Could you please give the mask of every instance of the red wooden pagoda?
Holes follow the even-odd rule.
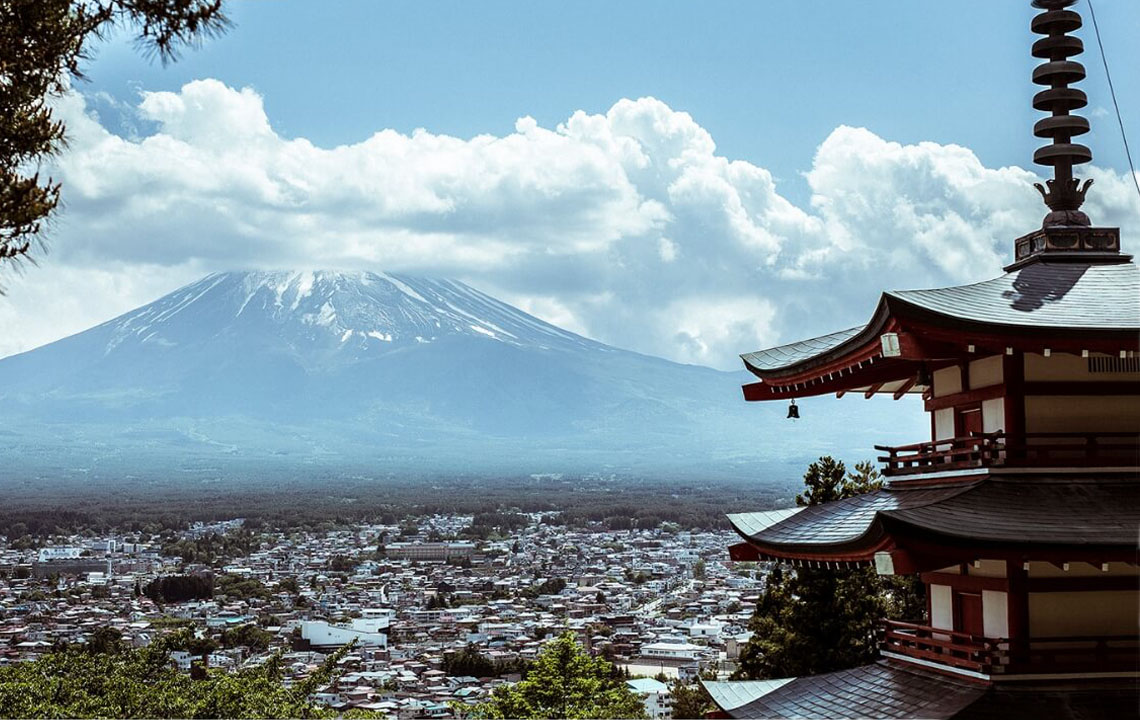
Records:
[[[1139,709],[1140,571],[1137,566],[1140,525],[1140,270],[1120,249],[1119,229],[1095,227],[1079,208],[1090,183],[1073,178],[1073,165],[1091,160],[1090,150],[1072,139],[1088,130],[1088,121],[1069,112],[1087,104],[1084,92],[1069,85],[1084,78],[1084,67],[1070,59],[1082,51],[1081,40],[1068,34],[1082,25],[1071,0],[1033,0],[1041,12],[1032,21],[1034,56],[1045,60],[1033,73],[1033,81],[1046,87],[1034,97],[1034,107],[1052,113],[1035,124],[1035,135],[1053,140],[1035,153],[1035,162],[1053,167],[1055,178],[1039,188],[1049,209],[1040,228],[1014,241],[1014,260],[999,278],[961,287],[884,292],[871,319],[864,326],[741,356],[758,381],[743,387],[747,401],[784,400],[824,394],[921,394],[931,419],[931,439],[903,447],[877,447],[888,484],[878,491],[837,502],[789,510],[729,515],[743,541],[729,549],[735,560],[772,560],[810,567],[874,566],[881,575],[920,573],[927,590],[927,619],[885,623],[879,663],[822,676],[738,683],[705,683],[724,717],[1023,717],[1135,717]]]

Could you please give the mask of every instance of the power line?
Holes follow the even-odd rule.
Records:
[[[1137,191],[1138,196],[1140,196],[1140,183],[1133,162],[1112,79],[1097,22],[1092,0],[1087,0],[1096,37],[1107,79],[1113,104],[1120,129],[1131,176]]]

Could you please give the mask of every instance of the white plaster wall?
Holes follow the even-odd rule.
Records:
[[[933,382],[934,397],[940,397],[957,393],[962,391],[961,382],[961,374],[958,367],[954,366],[935,370],[932,376]]]
[[[1109,397],[1087,396],[1027,396],[1026,400],[1026,432],[1135,432],[1140,425],[1140,396],[1121,396]]]
[[[935,440],[954,438],[954,413],[953,408],[945,408],[934,411]]]
[[[995,638],[1004,638],[1009,637],[1007,592],[998,591],[982,590],[983,633],[986,637]]]
[[[1039,354],[1025,354],[1025,379],[1029,381],[1093,381],[1136,380],[1140,379],[1136,373],[1088,373],[1088,362],[1078,355],[1063,353],[1054,353],[1047,358]]]
[[[352,620],[350,626],[353,630],[368,633],[376,633],[384,631],[389,628],[390,622],[387,617],[380,617],[378,618],[357,618]]]
[[[982,405],[983,427],[983,431],[988,433],[1003,430],[1005,425],[1004,398],[999,397],[983,401]]]
[[[1057,567],[1050,562],[1029,562],[1028,574],[1029,578],[1047,577],[1051,578],[1064,577],[1084,577],[1097,576],[1134,577],[1140,574],[1140,567],[1132,566],[1122,562],[1107,563],[1107,571],[1101,571],[1100,566],[1082,562],[1073,562],[1069,564],[1069,571]]]
[[[1095,591],[1085,592],[1029,593],[1029,628],[1031,637],[1058,637],[1088,635],[1135,635],[1140,633],[1137,610],[1140,605],[1140,593],[1133,591]]]
[[[375,646],[386,647],[386,635],[379,633],[369,633],[332,625],[324,621],[305,621],[301,623],[302,638],[316,645],[342,645],[356,639],[362,646]]]
[[[1006,564],[1004,560],[987,560],[983,559],[977,562],[977,567],[972,563],[967,566],[967,574],[971,576],[1002,578],[1006,577]]]
[[[929,588],[931,603],[930,619],[931,627],[952,630],[953,626],[952,592],[949,586],[931,584]]]
[[[1003,379],[1003,370],[1002,356],[996,355],[969,362],[969,379],[971,389],[975,389],[1000,384]]]

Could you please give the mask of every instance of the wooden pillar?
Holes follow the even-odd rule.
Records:
[[[1024,366],[1024,355],[1020,352],[1003,355],[1003,381],[1005,389],[1004,406],[1004,430],[1007,437],[1007,445],[1020,446],[1025,445],[1026,420]],[[1015,459],[1024,453],[1007,451],[1007,459]]]
[[[1012,664],[1021,665],[1028,661],[1029,631],[1029,608],[1027,587],[1028,574],[1020,561],[1006,560],[1006,572],[1008,581],[1007,600],[1007,618],[1010,646],[1010,659]]]
[[[1020,351],[1013,354],[1003,356],[1003,381],[1005,388],[1004,410],[1005,416],[1005,432],[1010,435],[1023,435],[1025,430],[1024,357]]]

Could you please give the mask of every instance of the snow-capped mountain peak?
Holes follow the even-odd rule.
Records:
[[[599,350],[605,347],[549,324],[458,281],[384,273],[319,271],[261,272],[217,272],[104,325],[109,332],[106,353],[129,341],[167,348],[203,340],[202,333],[254,332],[271,328],[295,342],[328,346],[342,346],[354,352],[383,351],[411,343],[430,343],[447,336],[466,335],[526,347],[569,347]],[[194,305],[196,312],[185,316],[184,311]],[[212,321],[201,323],[203,311]],[[193,323],[181,322],[185,317],[193,317]]]
[[[163,477],[194,477],[199,468],[228,468],[239,475],[281,466],[292,472],[320,466],[396,470],[525,472],[584,469],[707,477],[709,472],[757,472],[757,459],[816,457],[821,446],[838,453],[828,436],[868,448],[871,441],[834,407],[816,414],[808,407],[793,436],[777,406],[754,407],[740,401],[739,386],[749,378],[616,349],[557,328],[460,282],[395,274],[324,272],[234,272],[211,275],[113,320],[41,348],[0,360],[0,427],[7,432],[0,464],[9,475],[18,463],[30,477],[53,477],[77,467],[93,479],[149,470]],[[905,424],[884,410],[885,433],[874,433],[874,441],[906,440]],[[828,427],[843,429],[841,434],[819,434]]]

